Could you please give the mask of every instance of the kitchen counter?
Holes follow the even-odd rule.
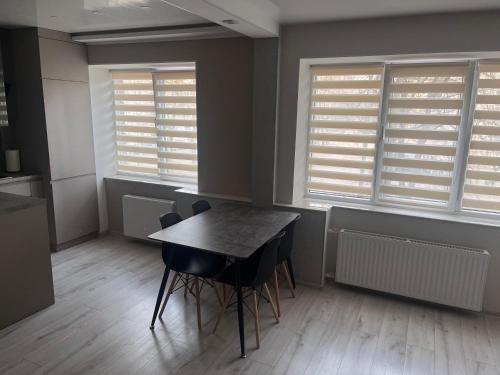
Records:
[[[53,304],[54,300],[49,240],[46,200],[32,197],[0,192],[0,236],[1,240],[0,251],[0,329],[5,327]]]
[[[45,205],[45,200],[43,199],[24,196],[13,194],[0,192],[0,215],[40,205]]]
[[[30,197],[43,198],[45,195],[41,176],[36,174],[25,172],[18,173],[0,173],[0,192],[13,194]]]
[[[0,172],[0,185],[21,182],[25,182],[32,181],[41,180],[41,176],[36,174],[25,172],[12,173],[4,172]]]

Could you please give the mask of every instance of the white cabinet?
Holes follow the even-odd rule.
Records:
[[[43,79],[43,85],[45,108],[51,175],[51,180],[55,180],[95,173],[95,166],[93,144],[91,109],[88,83]]]
[[[84,236],[93,233],[97,233],[99,228],[97,197],[97,193],[95,175],[87,175],[51,182],[55,221],[57,244],[61,244]]]

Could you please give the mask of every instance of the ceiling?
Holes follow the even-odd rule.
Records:
[[[474,10],[479,10],[500,9],[500,0],[347,0],[270,0],[280,8],[280,23],[309,22],[331,20],[364,18],[385,16],[419,14],[428,13],[451,12]]]
[[[500,9],[500,0],[0,0],[0,27],[35,26],[72,33],[159,27],[200,24],[210,22],[219,24],[238,33],[252,37],[274,37],[279,35],[279,23],[310,22],[332,20],[429,13]]]
[[[164,26],[171,26],[206,23],[205,19],[170,5],[161,0],[0,0],[0,26],[8,27],[23,26],[36,26],[44,28],[72,33],[77,32],[96,31],[131,28],[142,28]]]

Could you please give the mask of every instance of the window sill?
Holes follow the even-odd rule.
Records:
[[[136,182],[146,184],[158,185],[172,188],[176,193],[199,196],[209,198],[250,203],[251,203],[251,199],[247,197],[236,196],[221,194],[199,192],[197,185],[184,182],[155,179],[145,177],[125,175],[112,175],[104,178],[110,180],[119,181]]]
[[[485,226],[500,228],[500,219],[495,219],[480,217],[439,212],[419,210],[412,210],[403,208],[379,206],[370,204],[362,204],[347,202],[342,202],[331,200],[314,199],[310,198],[304,198],[303,200],[284,206],[328,211],[327,210],[339,208],[396,215],[434,220]]]
[[[180,189],[184,188],[197,190],[197,185],[195,184],[183,182],[167,180],[156,179],[145,177],[126,175],[114,175],[106,177],[104,179],[119,181],[123,181],[136,182],[171,187],[176,189]]]
[[[226,200],[235,201],[240,202],[251,203],[251,199],[247,197],[229,195],[212,193],[206,193],[198,191],[197,187],[185,187],[175,191],[178,193],[192,195],[200,196],[208,198],[212,198]]]

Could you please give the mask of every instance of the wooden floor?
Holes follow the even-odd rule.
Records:
[[[159,251],[156,247],[125,240],[117,236],[106,236],[56,254],[52,256],[56,296],[56,305],[0,332],[0,374],[11,374],[286,374],[483,374],[500,375],[500,318],[453,311],[330,285],[321,290],[298,286],[297,299],[292,299],[286,289],[282,290],[282,321],[276,325],[269,304],[261,304],[261,349],[256,351],[251,313],[246,312],[248,359],[239,359],[236,313],[232,311],[226,314],[216,335],[210,334],[217,309],[216,299],[210,289],[203,290],[203,313],[204,331],[199,333],[196,326],[196,306],[192,296],[185,300],[182,293],[176,293],[169,302],[164,317],[153,332],[148,329],[163,268]]]

